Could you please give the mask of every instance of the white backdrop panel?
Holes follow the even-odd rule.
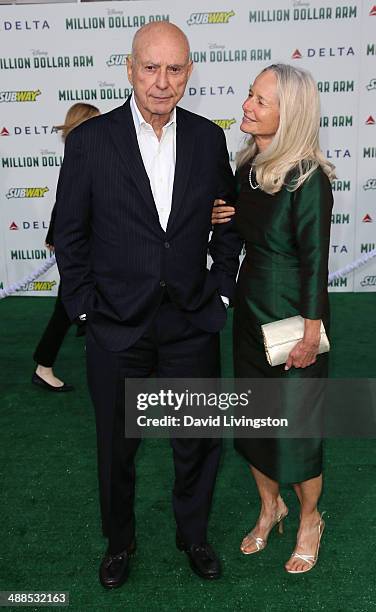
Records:
[[[0,272],[0,283],[6,284],[20,280],[49,258],[44,241],[63,153],[63,144],[53,126],[62,122],[69,107],[78,100],[92,103],[105,112],[123,103],[131,91],[125,72],[125,56],[130,52],[132,37],[139,26],[152,20],[169,20],[179,25],[189,36],[195,68],[181,105],[220,123],[225,131],[232,162],[242,141],[239,129],[244,101],[249,85],[262,68],[274,62],[286,62],[309,68],[320,85],[322,104],[322,149],[336,165],[338,178],[334,183],[335,197],[329,270],[341,268],[375,247],[376,127],[369,118],[376,120],[375,16],[369,1],[346,3],[335,0],[308,2],[282,0],[270,2],[235,0],[229,3],[212,0],[183,3],[152,1],[0,7],[0,161],[1,173],[0,196],[1,211],[0,250],[4,255]],[[332,291],[376,291],[376,262],[375,258],[358,271],[332,284]],[[51,295],[57,291],[58,270],[54,267],[36,283],[29,285],[20,295]]]

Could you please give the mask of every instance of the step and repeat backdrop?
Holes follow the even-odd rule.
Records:
[[[296,1],[282,0],[271,1],[251,0],[170,2],[159,0],[135,1],[0,7],[0,254],[0,289],[18,282],[43,265],[51,256],[44,243],[63,154],[63,143],[54,126],[62,123],[69,107],[79,101],[92,103],[104,113],[123,103],[132,91],[124,68],[134,32],[146,22],[168,20],[180,26],[187,34],[195,67],[181,105],[216,122],[225,132],[232,163],[243,138],[239,128],[243,104],[249,85],[262,68],[274,62],[284,62],[310,69],[318,83],[322,101],[321,142],[326,156],[336,165],[338,178],[333,183],[335,200],[330,251],[330,271],[335,272],[376,248],[376,7],[369,0],[347,3],[338,0]],[[355,271],[331,283],[332,291],[376,291],[376,262],[375,258]],[[25,284],[17,295],[54,295],[58,285],[58,270],[55,265],[37,280]]]

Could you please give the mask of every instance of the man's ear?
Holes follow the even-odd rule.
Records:
[[[191,59],[188,66],[188,77],[189,79],[191,75],[194,67],[193,61]]]
[[[126,67],[127,71],[128,79],[131,85],[133,85],[132,79],[133,65],[133,59],[131,54],[128,54],[126,60]]]

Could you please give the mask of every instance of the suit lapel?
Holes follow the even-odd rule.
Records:
[[[154,216],[160,227],[158,214],[151,189],[149,179],[144,166],[139,148],[130,105],[130,98],[112,116],[110,123],[110,131],[111,137],[119,154],[136,184],[138,189]],[[177,108],[176,145],[176,160],[171,209],[167,227],[167,231],[171,228],[178,215],[189,180],[194,148],[195,138],[189,119],[189,115],[185,114],[181,109]]]
[[[118,109],[118,112],[111,117],[110,128],[111,137],[120,155],[143,198],[160,224],[157,211],[151,189],[149,179],[144,166],[139,148],[130,105],[130,99],[128,99],[122,107]]]
[[[176,160],[173,190],[171,211],[168,222],[167,231],[171,228],[178,215],[189,180],[192,161],[195,138],[193,134],[192,126],[190,126],[189,115],[185,114],[181,109],[177,108],[176,123]]]

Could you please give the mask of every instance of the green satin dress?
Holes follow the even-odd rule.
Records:
[[[319,378],[328,376],[328,354],[319,355],[315,364],[303,369],[284,370],[284,365],[272,367],[267,363],[260,325],[300,314],[303,318],[323,320],[327,333],[329,329],[329,307],[327,287],[329,243],[333,200],[330,181],[321,168],[317,169],[305,183],[295,192],[290,192],[284,187],[278,194],[270,195],[260,189],[252,190],[249,181],[250,166],[246,165],[238,171],[239,195],[235,217],[237,230],[245,241],[246,254],[240,269],[234,307],[234,370],[236,378]],[[246,458],[249,463],[271,478],[281,483],[296,483],[318,476],[322,471],[322,440],[305,438],[297,439],[281,438],[255,439],[237,438],[234,447]],[[292,413],[299,408],[291,401],[288,410]],[[253,173],[252,184],[257,184]]]

